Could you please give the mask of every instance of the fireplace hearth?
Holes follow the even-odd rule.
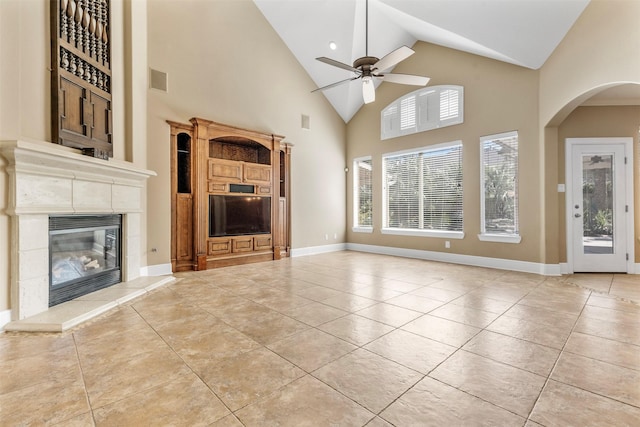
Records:
[[[122,215],[74,215],[72,216],[50,216],[49,221],[49,276],[50,280],[49,301],[50,307],[116,284],[121,281],[120,257]]]

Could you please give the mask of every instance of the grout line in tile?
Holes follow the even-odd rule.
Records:
[[[547,376],[543,385],[526,418],[527,422],[529,421],[536,422],[535,420],[531,420],[531,415],[532,415],[537,405],[555,370],[561,357],[564,354],[566,345],[574,331],[583,311],[587,304],[588,298],[591,294],[590,293],[585,301],[579,314],[576,318],[572,327],[564,342],[562,347],[559,352],[553,365]]]

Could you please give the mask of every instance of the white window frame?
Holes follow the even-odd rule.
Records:
[[[438,128],[464,123],[464,87],[456,85],[438,85],[418,89],[397,99],[385,107],[381,112],[381,140],[422,132]]]
[[[459,146],[462,151],[463,146],[462,141],[459,140],[415,149],[410,149],[388,153],[382,155],[382,178],[383,198],[382,215],[383,225],[381,230],[381,234],[412,236],[433,237],[437,238],[454,239],[463,239],[465,235],[464,231],[429,230],[427,229],[407,229],[391,227],[387,226],[388,222],[387,218],[388,212],[388,196],[386,184],[386,164],[385,159],[389,157],[394,157],[407,154],[415,154],[424,153],[432,151],[438,151],[449,148]],[[464,219],[462,228],[464,229]]]
[[[371,155],[362,157],[356,158],[353,161],[353,223],[352,232],[373,233],[373,224],[369,226],[359,224],[359,210],[360,202],[359,179],[359,169],[362,165],[362,162],[369,161],[372,172],[373,172],[373,164]],[[373,206],[373,195],[371,195],[371,201]]]
[[[516,220],[516,224],[518,224],[518,229],[516,233],[487,233],[486,229],[485,206],[485,174],[484,143],[491,140],[519,137],[517,130],[498,134],[484,136],[480,138],[480,196],[481,232],[478,236],[479,241],[517,244],[521,242],[521,237],[519,233],[519,221],[517,217],[519,216],[519,190],[518,185],[514,188],[517,194],[516,199],[516,206],[515,210]],[[518,163],[516,173],[519,173]],[[518,141],[518,153],[519,151],[519,139]],[[518,162],[519,164],[519,155]]]

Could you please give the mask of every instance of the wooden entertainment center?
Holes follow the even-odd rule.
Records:
[[[278,259],[290,255],[290,162],[291,144],[282,142],[283,136],[243,129],[200,118],[192,118],[189,125],[168,121],[171,128],[171,160],[172,268],[174,272],[205,269]]]

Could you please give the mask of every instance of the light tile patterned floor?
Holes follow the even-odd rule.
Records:
[[[0,333],[0,425],[129,426],[155,425],[216,426],[390,426],[640,426],[640,304],[640,277],[621,275],[580,275],[549,277],[355,252],[340,252],[237,267],[177,274],[180,280],[63,334]]]

